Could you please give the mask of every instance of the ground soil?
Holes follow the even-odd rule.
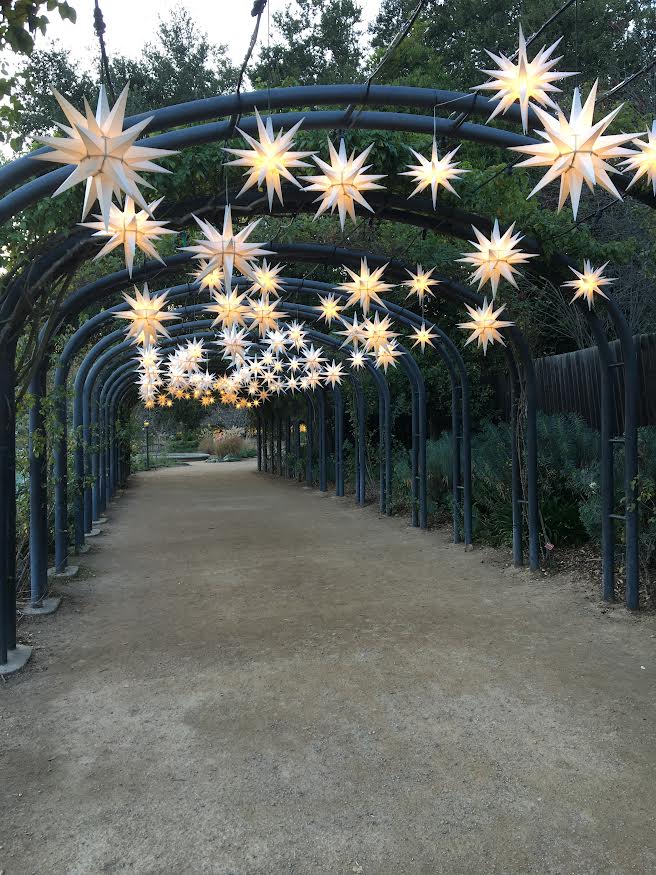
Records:
[[[403,521],[256,471],[251,461],[217,465],[203,463],[141,474],[108,512],[109,522],[83,561],[83,578],[61,586],[65,599],[57,615],[20,624],[36,649],[29,667],[0,686],[0,869],[7,875],[90,875],[94,873],[218,873],[222,875],[310,875],[353,872],[368,875],[518,875],[650,873],[656,871],[655,699],[656,619],[605,608],[565,577],[536,577],[500,567],[486,551],[467,552],[442,533],[413,530]]]

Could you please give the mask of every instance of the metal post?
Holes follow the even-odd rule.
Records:
[[[33,399],[29,412],[29,472],[30,494],[30,576],[31,604],[35,607],[39,606],[47,592],[48,515],[47,462],[45,417],[43,411],[43,401],[46,389],[46,374],[44,368],[38,367],[30,386],[30,390]]]
[[[14,362],[15,348],[12,344],[0,352],[0,666],[8,662],[8,651],[16,648],[15,558],[16,546],[15,521],[16,484],[15,477],[15,366]]]
[[[149,421],[144,421],[144,425],[143,425],[145,436],[146,464],[146,470],[150,470],[150,456],[149,435],[150,425]]]
[[[317,394],[317,400],[319,416],[319,488],[321,492],[327,491],[327,467],[326,426],[325,392],[321,389]]]
[[[344,430],[344,405],[342,392],[338,385],[333,388],[334,406],[335,434],[335,494],[339,497],[344,497],[344,477],[343,454]]]
[[[262,424],[261,417],[258,413],[257,420],[257,468],[260,473],[262,470]]]
[[[308,485],[311,486],[313,478],[313,406],[309,394],[307,397],[307,412],[306,435],[306,474],[305,478]]]

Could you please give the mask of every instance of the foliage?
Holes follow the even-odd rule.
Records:
[[[223,430],[219,430],[207,433],[201,436],[199,447],[200,451],[209,453],[220,458],[228,457],[241,458],[249,458],[255,456],[255,451],[252,440],[244,438],[242,429],[234,427]]]

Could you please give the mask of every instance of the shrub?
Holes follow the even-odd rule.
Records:
[[[256,453],[252,439],[248,439],[243,436],[241,429],[235,427],[206,433],[201,438],[198,446],[201,451],[221,458],[230,457],[237,459],[253,457]]]

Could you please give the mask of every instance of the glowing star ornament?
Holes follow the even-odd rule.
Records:
[[[222,266],[211,267],[207,259],[200,259],[198,263],[198,268],[193,273],[194,280],[199,283],[199,290],[207,288],[213,291],[222,291],[225,277]]]
[[[213,292],[212,297],[213,303],[207,306],[205,310],[216,315],[213,323],[213,327],[219,324],[225,328],[235,325],[245,325],[247,315],[249,311],[249,307],[241,302],[245,299],[245,294],[239,294],[235,291],[230,291],[226,293],[221,293]]]
[[[344,330],[336,332],[345,338],[341,345],[342,348],[348,345],[352,345],[356,350],[359,344],[364,342],[365,336],[363,325],[358,320],[357,313],[354,313],[352,321],[349,321],[341,317],[341,323],[345,326]]]
[[[319,310],[321,318],[329,325],[331,325],[333,321],[339,317],[339,314],[343,308],[340,304],[338,299],[332,294],[324,296],[320,296],[320,305],[317,309]]]
[[[115,313],[116,317],[130,320],[131,324],[128,331],[128,337],[133,338],[135,343],[148,346],[156,343],[159,335],[169,338],[170,336],[164,324],[167,321],[178,318],[176,312],[168,312],[164,310],[166,304],[167,292],[151,297],[146,282],[141,293],[135,286],[135,294],[134,298],[124,293],[124,299],[131,306],[128,311]]]
[[[278,330],[268,331],[266,339],[270,350],[275,356],[285,352],[288,341],[285,332]]]
[[[299,382],[295,376],[289,376],[286,381],[286,387],[289,391],[294,392],[298,390],[299,386]]]
[[[323,173],[319,175],[303,177],[310,184],[303,190],[309,192],[321,192],[314,202],[320,202],[315,218],[321,215],[329,209],[332,214],[337,208],[341,226],[343,230],[347,214],[356,223],[355,210],[356,203],[372,212],[374,211],[363,196],[361,192],[384,189],[378,182],[385,175],[365,173],[371,165],[364,164],[374,144],[370,144],[357,158],[354,151],[348,158],[344,139],[340,139],[339,151],[335,150],[332,142],[328,140],[330,164],[315,155],[311,156]]]
[[[276,309],[278,301],[270,301],[267,296],[263,296],[256,300],[249,300],[250,308],[248,317],[251,321],[251,328],[256,324],[260,336],[263,337],[267,331],[276,329],[279,320],[285,318],[287,314]]]
[[[366,361],[364,352],[356,349],[349,355],[349,364],[352,369],[359,370],[365,367]]]
[[[478,282],[478,290],[489,281],[491,285],[493,301],[495,299],[500,279],[504,278],[516,287],[514,275],[520,273],[513,265],[526,263],[530,259],[538,256],[524,252],[515,245],[524,238],[522,234],[513,234],[514,222],[501,236],[497,219],[494,225],[490,238],[485,237],[476,227],[472,226],[478,241],[468,241],[478,250],[471,253],[463,253],[463,258],[458,259],[459,262],[471,265],[476,268],[470,276],[470,280]]]
[[[409,289],[406,299],[415,294],[420,304],[424,302],[425,297],[429,296],[433,297],[432,286],[439,284],[439,280],[431,279],[435,268],[425,271],[421,265],[417,264],[416,274],[406,268],[406,272],[410,276],[409,280],[403,282],[402,284]]]
[[[262,244],[249,242],[250,237],[260,220],[250,223],[235,234],[233,228],[230,205],[226,205],[224,213],[223,228],[221,232],[211,224],[193,216],[205,237],[192,246],[182,247],[183,251],[194,253],[194,257],[200,259],[209,259],[203,275],[208,275],[219,266],[223,269],[226,283],[231,284],[234,270],[251,277],[254,267],[253,261],[260,256],[272,254],[269,251],[261,248]]]
[[[430,159],[426,158],[410,147],[411,151],[420,164],[407,165],[409,169],[399,175],[412,177],[417,186],[408,197],[412,197],[428,188],[431,190],[433,208],[436,208],[437,195],[440,185],[453,194],[459,197],[449,180],[457,180],[461,175],[471,171],[459,167],[459,162],[453,160],[460,147],[460,145],[440,158],[438,153],[436,140],[434,138]]]
[[[250,276],[253,281],[252,285],[248,290],[248,294],[253,294],[258,293],[265,296],[274,295],[279,297],[283,290],[283,286],[278,277],[283,268],[283,265],[278,265],[272,266],[264,259],[261,266],[253,266]]]
[[[582,107],[579,89],[574,90],[571,114],[569,121],[559,108],[557,119],[536,106],[534,109],[545,130],[535,132],[546,142],[510,148],[515,151],[532,156],[520,162],[517,166],[549,168],[541,180],[529,194],[529,198],[553,181],[560,179],[559,212],[570,196],[573,215],[576,220],[583,182],[592,191],[597,184],[620,201],[621,196],[608,174],[620,172],[608,163],[609,159],[629,156],[633,153],[621,145],[635,137],[636,133],[613,135],[604,135],[604,131],[609,127],[622,108],[622,104],[595,124],[593,120],[597,87],[596,81]]]
[[[513,326],[513,322],[500,320],[499,317],[505,309],[505,304],[494,311],[493,302],[489,303],[484,299],[483,305],[479,307],[472,307],[465,305],[472,321],[459,323],[458,327],[472,332],[466,342],[466,346],[476,340],[478,347],[482,346],[484,354],[486,354],[488,345],[497,341],[505,346],[503,338],[500,333],[500,329]]]
[[[325,362],[325,358],[322,356],[323,348],[321,347],[316,348],[312,345],[303,352],[303,364],[306,371],[320,370]]]
[[[288,369],[290,373],[295,374],[302,366],[302,364],[296,356],[292,356],[289,360],[288,365]]]
[[[232,328],[226,329],[221,333],[216,343],[223,348],[223,357],[239,363],[246,361],[246,352],[250,342],[247,336],[245,329],[239,329],[234,326]]]
[[[200,364],[206,361],[204,344],[202,340],[198,341],[195,337],[188,341],[183,349],[181,357],[188,371],[193,371],[198,370]]]
[[[582,297],[587,302],[590,310],[594,302],[595,295],[599,295],[604,298],[608,297],[601,288],[616,281],[615,278],[608,278],[603,276],[603,272],[609,262],[605,263],[598,268],[593,268],[589,260],[585,259],[582,273],[570,266],[570,270],[576,275],[577,279],[563,283],[563,286],[574,289],[575,293],[571,303]]]
[[[214,405],[214,397],[211,395],[204,395],[200,398],[202,407],[208,407]]]
[[[360,272],[357,274],[344,265],[344,269],[349,275],[352,280],[340,284],[339,288],[349,293],[350,297],[346,303],[347,307],[358,303],[365,315],[368,313],[372,302],[384,307],[384,303],[380,295],[394,287],[380,279],[388,265],[386,264],[372,271],[368,267],[367,258],[362,258]]]
[[[325,366],[323,373],[323,378],[325,383],[333,388],[337,385],[341,384],[344,374],[342,363],[338,363],[333,359],[331,363]]]
[[[398,348],[397,340],[392,340],[388,343],[377,348],[375,355],[375,365],[377,369],[382,369],[387,372],[389,365],[396,367],[396,359],[402,355],[403,351]]]
[[[312,166],[302,160],[314,153],[306,151],[293,151],[293,139],[303,120],[297,123],[284,134],[282,130],[274,137],[272,117],[268,117],[264,124],[256,107],[255,114],[259,140],[255,139],[239,128],[236,128],[252,149],[243,149],[225,148],[226,152],[238,156],[236,160],[227,162],[227,166],[238,166],[247,168],[248,177],[237,197],[254,186],[260,188],[266,184],[270,212],[275,194],[283,205],[283,197],[281,183],[283,179],[300,188],[302,184],[290,173],[290,168],[306,168]]]
[[[303,324],[295,321],[288,326],[287,335],[290,344],[298,351],[304,346],[306,335]]]
[[[411,336],[413,343],[413,347],[420,346],[422,354],[425,350],[426,345],[433,347],[434,345],[433,341],[437,339],[437,335],[431,332],[431,326],[427,327],[423,321],[421,327],[414,327],[414,332]]]
[[[363,324],[364,342],[365,351],[375,352],[383,346],[388,345],[390,341],[399,335],[392,330],[393,325],[390,317],[386,315],[381,320],[378,311],[372,320],[367,318]]]
[[[646,134],[647,140],[633,139],[632,144],[638,146],[641,151],[637,152],[631,151],[630,156],[623,163],[624,170],[636,172],[628,187],[629,189],[640,179],[645,176],[652,185],[653,194],[656,198],[656,118],[652,124],[651,132],[648,130]]]
[[[474,87],[472,90],[480,91],[489,90],[498,92],[491,98],[498,102],[488,121],[500,114],[504,114],[515,102],[519,102],[524,133],[528,130],[528,115],[530,101],[555,109],[559,109],[549,95],[561,91],[552,83],[578,74],[573,72],[557,72],[552,69],[563,56],[552,58],[553,53],[561,41],[562,37],[548,47],[543,46],[532,61],[528,61],[526,42],[520,24],[519,31],[519,45],[516,61],[503,55],[496,55],[485,49],[489,56],[499,68],[494,70],[480,70],[490,77],[490,81]]]
[[[128,93],[127,85],[110,111],[105,90],[101,85],[95,117],[85,99],[85,117],[54,89],[53,93],[66,117],[68,125],[56,123],[66,137],[42,137],[39,141],[54,150],[34,157],[35,159],[75,166],[73,171],[52,195],[56,196],[86,180],[86,188],[81,219],[86,218],[94,201],[98,201],[105,228],[109,227],[112,197],[120,198],[121,193],[125,193],[144,210],[149,211],[138,185],[152,187],[140,174],[145,171],[160,173],[170,172],[156,165],[152,160],[176,154],[174,151],[134,145],[137,138],[152,120],[152,116],[123,131],[123,126]]]
[[[99,221],[80,223],[85,227],[97,230],[93,237],[109,237],[109,239],[93,260],[97,260],[123,244],[126,267],[131,278],[136,248],[138,248],[148,256],[161,262],[163,261],[152,242],[164,236],[177,234],[174,230],[166,228],[167,223],[152,219],[154,212],[161,202],[161,198],[151,203],[143,210],[136,212],[133,199],[127,196],[123,210],[113,203],[110,208],[109,220],[106,224],[101,215],[94,216]]]

